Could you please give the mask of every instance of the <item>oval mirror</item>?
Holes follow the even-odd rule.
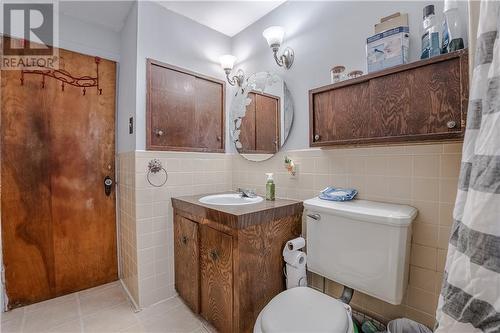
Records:
[[[233,99],[230,115],[231,136],[237,150],[243,157],[251,161],[263,161],[268,159],[278,152],[285,142],[289,134],[293,120],[294,110],[292,98],[284,80],[275,73],[265,72],[259,72],[249,76],[243,86],[238,90]]]

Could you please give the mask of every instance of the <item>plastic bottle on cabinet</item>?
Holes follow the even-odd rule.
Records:
[[[440,35],[436,17],[434,5],[429,5],[423,8],[422,40],[422,48],[421,59],[426,59],[440,54],[441,52]]]
[[[444,11],[443,34],[442,53],[452,52],[464,48],[463,31],[462,24],[460,19],[460,15],[458,7],[458,2],[455,0],[445,0],[444,5]]]

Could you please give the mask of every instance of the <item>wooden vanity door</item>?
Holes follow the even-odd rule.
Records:
[[[232,237],[222,232],[216,230],[205,225],[201,225],[201,253],[200,257],[201,263],[201,315],[215,327],[220,333],[233,332],[233,268]]]
[[[200,313],[199,298],[199,257],[198,224],[179,215],[174,215],[174,254],[175,276],[175,288],[181,297],[192,310],[196,313]]]

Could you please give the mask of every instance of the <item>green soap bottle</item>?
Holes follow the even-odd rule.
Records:
[[[267,178],[266,187],[266,200],[274,201],[275,199],[275,184],[273,178],[273,173],[266,173]]]

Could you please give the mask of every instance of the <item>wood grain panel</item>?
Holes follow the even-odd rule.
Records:
[[[193,126],[195,122],[195,77],[187,74],[171,70],[167,70],[161,66],[151,65],[151,79],[152,84],[150,93],[151,95],[151,144],[155,146],[184,147],[191,147],[195,144]],[[161,130],[163,135],[156,134]]]
[[[242,119],[242,123],[240,129],[240,141],[243,147],[238,151],[243,152],[254,152],[256,143],[256,93],[249,93],[247,98],[251,99],[251,102],[246,108],[245,116]]]
[[[256,97],[256,142],[255,147],[258,152],[275,153],[279,150],[279,130],[280,126],[279,115],[279,99],[267,95],[257,94]]]
[[[199,294],[199,247],[198,224],[182,217],[178,215],[174,215],[174,253],[175,275],[175,288],[179,294],[190,308],[196,313],[200,313]]]
[[[211,228],[203,224],[200,229],[201,233],[201,247],[200,251],[201,275],[201,315],[215,327],[220,333],[233,332],[233,328],[231,319],[233,312],[233,270],[232,237],[226,234]]]
[[[461,132],[461,108],[460,59],[456,58],[446,62],[442,62],[409,71],[409,84],[412,88],[411,93],[410,107],[412,111],[408,120],[408,134],[444,133],[455,132]],[[447,126],[448,121],[456,121],[456,127],[450,130]]]
[[[104,94],[98,95],[93,88],[88,88],[85,97],[80,89],[68,85],[62,92],[60,82],[47,78],[43,89],[40,76],[25,75],[24,86],[20,85],[20,71],[2,71],[1,131],[2,223],[2,233],[7,292],[10,308],[28,304],[112,281],[117,280],[115,213],[115,191],[108,197],[104,195],[103,181],[105,176],[114,176],[115,63],[102,59],[99,68],[99,81]],[[61,49],[59,53],[64,69],[76,76],[95,76],[96,70],[95,58]]]
[[[318,108],[316,113],[317,117],[314,121],[315,127],[315,131],[314,135],[319,135],[319,142],[325,141],[346,140],[354,138],[365,138],[369,136],[369,114],[370,110],[369,95],[369,83],[361,83],[361,84],[349,86],[342,89],[333,90],[323,93],[326,95],[318,99],[317,104]]]
[[[408,128],[410,124],[411,115],[410,100],[410,87],[408,84],[409,76],[407,72],[403,72],[394,75],[386,76],[370,81],[370,91],[371,111],[369,115],[369,119],[370,137],[382,137],[395,136],[409,133]]]
[[[208,152],[224,152],[225,108],[225,82],[154,60],[147,59],[147,99],[146,122],[146,149],[153,150],[191,151]]]
[[[235,262],[236,271],[235,276],[235,308],[234,316],[238,318],[238,327],[234,330],[238,332],[252,332],[255,321],[259,313],[271,299],[286,288],[285,279],[283,273],[284,264],[282,256],[282,249],[288,240],[298,237],[301,232],[301,213],[283,218],[274,220],[264,224],[254,225],[238,231],[238,263]]]
[[[212,81],[196,78],[195,83],[195,114],[194,133],[195,141],[192,146],[209,150],[220,150],[224,149],[223,133],[224,125],[223,127],[224,118],[220,111],[223,110],[223,85]]]

